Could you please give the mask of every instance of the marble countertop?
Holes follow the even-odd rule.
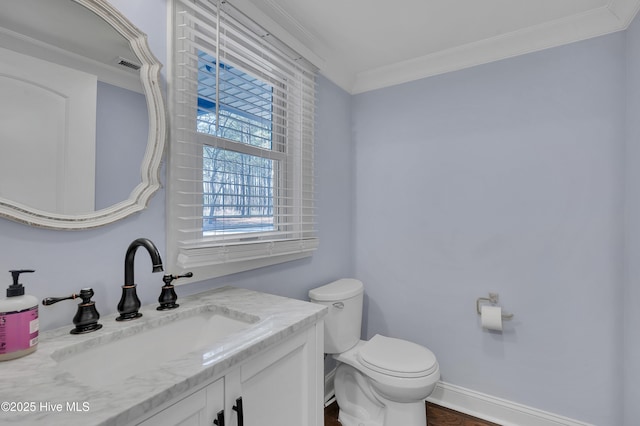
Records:
[[[262,350],[315,323],[326,314],[326,306],[233,287],[224,287],[177,300],[181,307],[170,311],[156,311],[157,304],[145,306],[139,310],[144,315],[135,321],[115,322],[116,314],[100,317],[103,329],[83,335],[68,334],[73,325],[41,333],[38,348],[34,353],[15,360],[0,362],[0,424],[90,425],[127,425],[134,420],[189,390],[224,374],[227,370]],[[238,332],[201,349],[162,364],[160,368],[142,372],[126,379],[123,383],[115,383],[99,387],[82,381],[81,375],[59,369],[56,361],[91,348],[187,317],[212,310],[225,315],[255,323],[245,332]],[[110,360],[100,359],[98,354],[95,360],[95,370]]]

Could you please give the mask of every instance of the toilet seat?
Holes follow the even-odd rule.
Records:
[[[435,355],[428,349],[415,343],[400,339],[387,337],[380,335],[376,335],[361,347],[358,353],[358,358],[361,363],[368,368],[379,373],[395,377],[406,378],[414,378],[427,376],[439,369]]]

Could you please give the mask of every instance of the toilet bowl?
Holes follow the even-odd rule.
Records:
[[[424,426],[426,422],[425,400],[432,392],[440,377],[439,365],[434,354],[428,349],[415,343],[400,339],[375,334],[369,341],[360,340],[363,292],[364,288],[360,281],[352,279],[343,279],[309,291],[311,302],[325,304],[330,309],[325,321],[325,353],[331,354],[338,363],[334,382],[336,398],[339,408],[339,419],[343,426]]]
[[[354,348],[333,357],[339,362],[335,380],[336,399],[340,408],[339,418],[343,426],[357,426],[418,425],[423,426],[427,423],[424,401],[432,392],[440,377],[439,366],[432,352],[422,346],[406,341],[377,335],[368,341],[360,341]]]

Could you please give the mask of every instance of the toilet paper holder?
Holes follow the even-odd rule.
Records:
[[[481,302],[488,302],[492,304],[492,305],[496,305],[497,304],[499,299],[499,295],[496,293],[489,293],[489,297],[488,298],[484,297],[481,297],[476,300],[476,308],[478,315],[481,315],[481,310],[480,308]],[[505,319],[509,320],[509,319],[513,318],[514,314],[510,313],[503,313],[501,318]]]

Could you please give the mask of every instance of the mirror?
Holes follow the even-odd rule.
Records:
[[[159,187],[159,172],[166,134],[165,109],[159,82],[160,64],[148,47],[146,36],[105,0],[4,0],[0,21],[0,163],[0,216],[36,226],[58,229],[87,229],[108,224],[145,208],[150,198]]]

